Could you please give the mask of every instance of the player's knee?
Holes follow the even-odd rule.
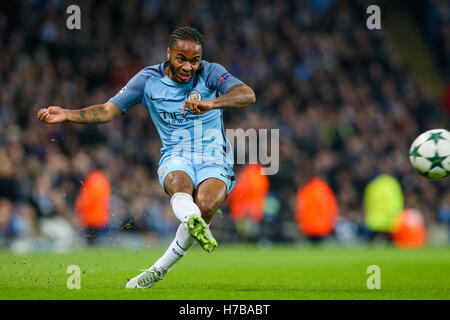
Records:
[[[193,190],[193,185],[191,180],[189,176],[185,173],[172,172],[167,175],[167,176],[165,180],[165,186],[167,191],[171,194],[178,192],[184,192],[190,194],[192,194]]]
[[[216,210],[214,200],[209,199],[209,197],[204,197],[202,198],[204,199],[199,199],[203,197],[201,197],[197,198],[196,203],[200,210],[202,215],[202,218],[208,223],[211,221],[214,214]]]

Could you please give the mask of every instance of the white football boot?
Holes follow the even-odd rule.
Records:
[[[156,269],[156,267],[152,266],[152,267],[143,271],[142,273],[128,281],[125,286],[128,289],[135,289],[133,288],[144,289],[149,288],[156,284],[158,281],[162,280],[165,275],[165,273],[161,272]]]

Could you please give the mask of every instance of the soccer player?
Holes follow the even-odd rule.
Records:
[[[252,89],[233,76],[221,65],[202,60],[203,41],[202,36],[196,29],[189,27],[177,27],[170,36],[166,62],[144,68],[131,79],[124,88],[107,102],[78,110],[70,110],[55,106],[39,109],[37,118],[46,123],[58,123],[66,121],[91,124],[105,123],[124,113],[137,104],[142,104],[147,108],[160,136],[163,146],[161,150],[162,156],[159,163],[158,175],[161,186],[170,197],[170,203],[174,213],[180,221],[174,240],[164,254],[149,268],[127,282],[126,288],[149,288],[164,277],[174,264],[182,258],[197,241],[207,252],[211,252],[218,246],[208,226],[215,212],[221,207],[235,183],[232,169],[233,159],[232,151],[225,137],[223,123],[223,108],[241,108],[255,102],[255,95]]]

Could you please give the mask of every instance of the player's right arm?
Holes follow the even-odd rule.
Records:
[[[90,124],[96,124],[107,123],[117,116],[123,113],[113,102],[109,101],[103,104],[95,105],[85,108],[77,110],[64,109],[58,106],[51,106],[47,108],[43,108],[38,111],[38,118],[42,121],[50,124],[64,122],[70,122]]]
[[[47,108],[43,108],[38,111],[38,118],[45,123],[58,123],[67,121],[70,122],[90,124],[99,124],[108,122],[117,116],[124,113],[135,105],[141,103],[143,95],[145,84],[147,78],[143,71],[146,69],[143,69],[132,78],[126,85],[126,86],[107,102],[103,104],[95,105],[86,108],[75,110],[66,109],[56,106],[51,106]]]

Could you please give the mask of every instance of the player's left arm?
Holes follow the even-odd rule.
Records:
[[[211,100],[213,103],[213,109],[222,108],[241,108],[256,102],[255,94],[251,88],[244,84],[237,84],[229,89],[227,93],[215,99]]]
[[[186,100],[181,112],[183,114],[186,108],[188,108],[192,110],[194,114],[203,114],[210,110],[214,109],[229,108],[241,108],[256,102],[256,98],[254,93],[252,89],[246,85],[242,83],[243,84],[238,84],[231,87],[226,94],[212,100],[207,101],[199,100]]]

